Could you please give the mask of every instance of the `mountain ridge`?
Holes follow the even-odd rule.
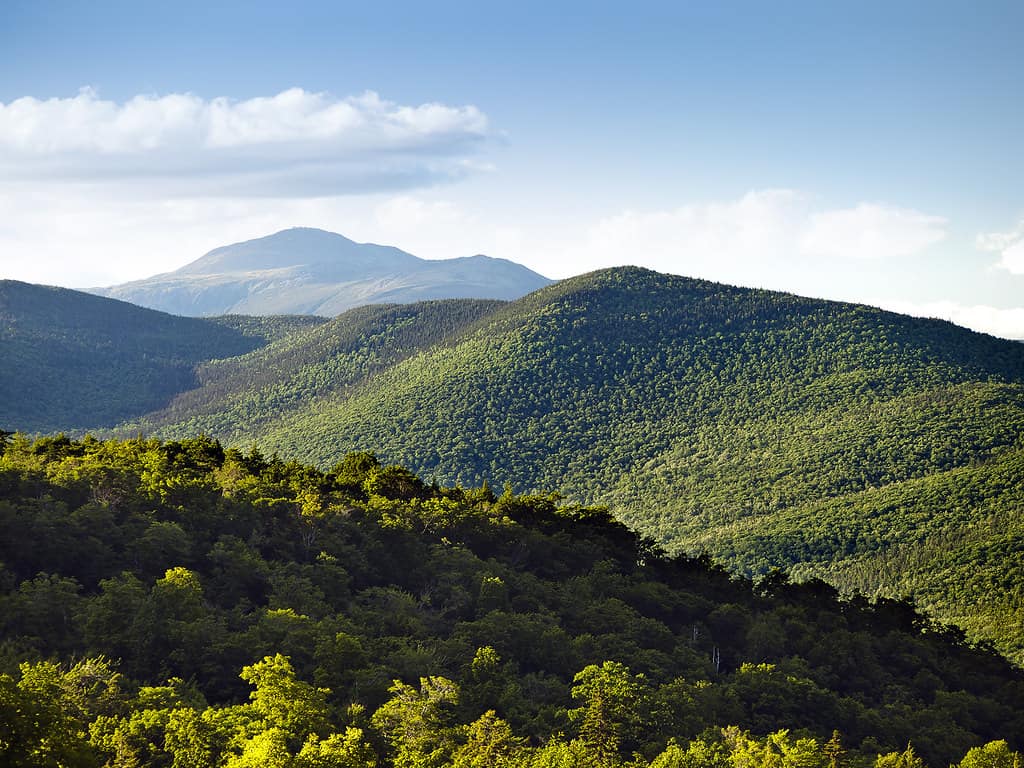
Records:
[[[160,409],[128,419],[116,433],[180,439],[204,433],[330,468],[350,451],[367,451],[440,482],[466,485],[516,483],[520,491],[550,489],[578,502],[606,504],[623,521],[675,552],[707,553],[740,573],[757,576],[779,566],[877,596],[916,594],[935,616],[960,621],[975,639],[991,639],[1020,664],[1024,659],[1024,590],[1013,575],[1024,550],[1024,521],[1012,513],[1024,499],[1024,346],[935,320],[908,317],[870,307],[730,286],[633,268],[613,268],[558,282],[508,304],[453,300],[432,304],[365,307],[308,328],[293,328],[245,355],[196,363],[192,388],[174,393]]]
[[[749,575],[806,564],[805,572],[825,578],[849,571],[854,562],[882,559],[902,541],[920,542],[932,570],[909,581],[889,571],[838,579],[855,588],[892,596],[916,592],[939,617],[989,612],[989,619],[966,622],[974,637],[996,638],[1018,661],[1024,657],[1024,594],[1006,598],[987,589],[1024,550],[1024,528],[1012,517],[1001,530],[992,530],[964,557],[977,560],[989,548],[1003,553],[972,569],[960,568],[960,592],[935,593],[942,551],[924,540],[959,537],[989,511],[985,499],[1002,494],[986,468],[1024,453],[1024,347],[939,320],[912,318],[869,307],[727,286],[626,267],[569,279],[499,308],[436,352],[426,350],[381,371],[370,385],[292,412],[266,429],[243,434],[266,449],[328,466],[349,450],[367,450],[445,483],[518,482],[520,490],[551,488],[584,503],[607,503],[619,518],[675,551],[704,552]],[[842,503],[856,520],[853,535],[835,536],[821,521],[833,519]],[[763,552],[759,529],[801,543]],[[977,486],[970,496],[942,495],[949,476]],[[1008,505],[1024,495],[1023,478],[999,498]],[[729,526],[751,520],[745,536],[732,540]],[[946,501],[964,506],[962,514],[948,515]],[[916,486],[929,489],[919,496],[903,492]],[[166,438],[180,435],[173,428],[156,431]]]
[[[172,396],[197,385],[195,367],[205,360],[242,355],[278,336],[319,321],[300,318],[227,318],[209,319],[181,317],[80,291],[0,279],[0,381],[0,425],[9,430],[38,431],[72,431],[107,426],[162,406]]]
[[[217,248],[178,270],[115,286],[91,289],[95,293],[178,314],[201,317],[228,314],[272,315],[295,314],[335,316],[358,305],[381,303],[411,303],[415,301],[450,298],[515,299],[552,281],[512,261],[479,255],[441,260],[424,260],[395,247],[356,242],[338,234],[314,228],[291,228],[267,236]]]

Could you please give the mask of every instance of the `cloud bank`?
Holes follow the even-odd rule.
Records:
[[[189,93],[160,96],[139,95],[123,103],[103,100],[92,89],[83,89],[76,97],[41,100],[26,96],[0,106],[0,172],[9,180],[113,182],[123,185],[140,180],[166,194],[307,196],[342,194],[413,187],[462,176],[473,168],[472,157],[491,135],[487,116],[474,106],[454,107],[436,103],[408,106],[385,100],[373,91],[343,99],[294,87],[273,96],[238,101],[225,98],[204,99]]]
[[[843,259],[887,259],[911,256],[945,239],[947,222],[943,218],[924,214],[917,211],[870,203],[862,203],[853,208],[820,212],[810,216],[800,244],[801,251],[810,255]]]
[[[595,258],[604,265],[638,263],[661,271],[765,287],[780,287],[778,278],[800,268],[817,271],[833,269],[844,263],[851,268],[864,268],[864,263],[906,259],[918,255],[947,237],[947,222],[943,218],[881,203],[861,203],[849,208],[816,209],[805,195],[792,189],[751,190],[737,200],[689,204],[665,211],[628,211],[604,218],[591,227],[574,261]]]

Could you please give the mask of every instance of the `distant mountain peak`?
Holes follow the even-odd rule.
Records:
[[[395,247],[354,241],[339,234],[316,228],[294,227],[262,237],[216,248],[176,271],[133,282],[94,290],[98,294],[181,315],[204,316],[234,313],[256,315],[301,314],[336,315],[355,306],[382,302],[405,303],[431,299],[458,298],[515,299],[551,283],[549,279],[513,262],[481,255],[441,260],[424,260]]]
[[[270,270],[292,269],[303,267],[343,265],[356,268],[378,266],[385,269],[400,269],[412,267],[420,261],[417,257],[393,247],[356,242],[339,234],[313,228],[291,228],[262,237],[216,248],[170,275],[222,274]]]

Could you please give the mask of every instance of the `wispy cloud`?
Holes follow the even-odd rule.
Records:
[[[1022,219],[1015,228],[1008,232],[983,234],[978,236],[976,243],[980,249],[1000,253],[1000,258],[995,266],[1017,275],[1024,275],[1024,219]]]
[[[585,246],[588,251],[601,254],[604,261],[611,264],[637,262],[667,271],[687,273],[687,267],[710,259],[720,263],[741,260],[765,261],[792,253],[805,220],[806,203],[800,194],[790,189],[752,191],[733,201],[687,204],[671,210],[655,211],[626,211],[600,220],[588,233]]]
[[[410,106],[387,101],[373,92],[342,98],[295,88],[270,96],[238,101],[225,98],[204,99],[192,94],[140,95],[122,103],[101,99],[92,89],[84,89],[74,97],[43,100],[27,97],[0,105],[0,171],[7,180],[115,182],[124,185],[140,179],[148,186],[159,185],[158,194],[313,196],[415,187],[463,175],[473,168],[472,156],[491,134],[487,116],[474,106],[451,106],[435,103]]]
[[[809,216],[800,244],[800,250],[808,255],[844,259],[887,259],[911,256],[945,239],[947,222],[944,218],[906,209],[872,203],[861,203],[853,208],[818,212]]]

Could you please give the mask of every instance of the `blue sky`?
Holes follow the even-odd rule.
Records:
[[[7,0],[0,13],[0,276],[79,287],[123,281],[177,268],[213,247],[292,226],[321,226],[357,239],[390,243],[431,259],[482,252],[519,261],[554,278],[624,262],[734,283],[869,303],[941,317],[1005,336],[1024,337],[1024,5],[1018,2],[696,3],[373,3],[90,3]]]

